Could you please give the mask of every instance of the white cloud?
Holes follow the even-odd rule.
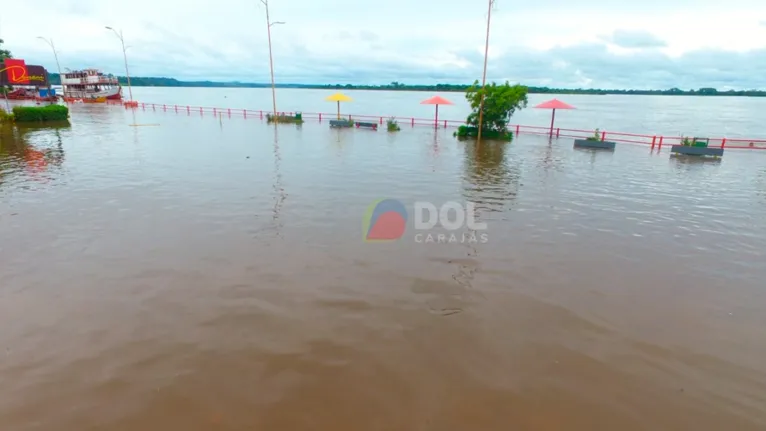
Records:
[[[509,79],[531,85],[662,88],[715,86],[741,88],[764,88],[760,70],[752,65],[764,65],[766,42],[766,3],[761,0],[732,0],[724,4],[711,0],[647,0],[625,4],[608,0],[583,0],[576,2],[546,0],[524,3],[498,0],[492,16],[489,74],[490,79]],[[55,41],[63,68],[96,67],[118,74],[123,70],[119,41],[103,27],[109,25],[124,30],[132,74],[139,76],[170,76],[180,78],[268,82],[268,50],[264,9],[259,0],[178,1],[134,0],[124,7],[96,0],[46,0],[46,6],[31,13],[26,3],[13,2],[3,6],[0,35],[16,56],[55,70],[51,49],[35,36],[47,36]],[[287,22],[271,29],[278,82],[363,83],[386,83],[394,80],[407,83],[468,82],[479,77],[483,59],[486,13],[484,2],[457,0],[389,0],[384,3],[360,0],[336,0],[332,3],[309,0],[270,0],[271,20]],[[30,19],[10,19],[28,15]]]

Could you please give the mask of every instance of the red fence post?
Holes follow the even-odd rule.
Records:
[[[411,121],[411,124],[413,128],[415,124],[414,116]]]
[[[444,128],[446,129],[448,125],[447,124],[447,120],[444,120]]]
[[[142,110],[145,110],[145,103],[140,104],[142,105]]]
[[[318,115],[318,119],[321,124],[322,121],[322,115],[320,112]]]
[[[166,106],[167,105],[163,104],[163,111],[166,111]]]
[[[520,127],[519,125],[516,125],[516,134],[518,137],[519,133]]]
[[[232,109],[228,108],[228,116],[230,119],[231,115],[231,110]]]
[[[658,145],[658,150],[661,150],[663,142],[663,136],[660,136],[659,142]]]
[[[176,113],[178,112],[178,108],[177,105],[174,105],[174,109]]]
[[[557,138],[559,138],[560,134],[560,128],[557,128],[556,135]]]
[[[152,108],[154,112],[156,109],[155,110],[155,106],[156,105],[152,104]]]
[[[187,114],[191,113],[190,112],[190,108],[187,104],[186,108],[187,110]]]
[[[652,142],[651,145],[651,149],[653,150],[655,146],[656,138],[656,136],[653,136]]]
[[[202,115],[203,113],[203,109],[201,106],[199,109],[200,114]]]
[[[604,132],[606,131],[602,132],[601,140],[602,142],[605,141],[606,132]]]
[[[723,138],[721,144],[721,148],[724,148],[726,142],[726,138]]]
[[[383,123],[383,117],[380,117],[380,123],[378,123],[382,125]]]
[[[263,112],[262,110],[258,112],[260,112],[260,119],[263,119]]]
[[[213,115],[216,116],[217,111],[215,107],[213,109]]]
[[[247,117],[247,110],[245,109],[243,109],[243,115],[246,120]]]

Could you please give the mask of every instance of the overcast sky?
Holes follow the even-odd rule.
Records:
[[[561,87],[640,88],[700,88],[766,89],[766,0],[649,0],[635,1],[599,0],[497,0],[492,16],[488,79]],[[123,2],[99,0],[44,0],[32,8],[28,2],[10,1],[0,9],[0,36],[14,55],[32,64],[42,64],[52,71],[56,69],[51,49],[37,35],[54,40],[62,68],[98,67],[110,73],[125,74],[119,40],[103,26],[123,28],[132,75],[256,82],[269,82],[268,50],[265,9],[259,0],[132,0]],[[276,80],[283,83],[451,83],[466,83],[481,78],[487,7],[485,0],[270,0],[271,21],[287,21],[272,28]]]

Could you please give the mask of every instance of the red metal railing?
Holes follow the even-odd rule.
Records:
[[[203,116],[207,113],[215,116],[240,117],[246,119],[264,119],[272,111],[193,106],[144,103],[138,103],[138,109],[178,113],[195,114]],[[664,147],[681,144],[684,137],[640,134],[610,131],[600,131],[600,137],[602,141],[608,140],[613,142],[644,145],[660,150]],[[395,118],[401,127],[426,126],[444,128],[456,128],[467,123],[463,121],[438,119],[438,125],[434,119],[426,119],[422,118],[373,115],[342,114],[340,118],[348,118],[373,122],[383,125],[388,118]],[[709,138],[708,146],[729,149],[745,149],[766,150],[766,139],[723,138]],[[554,128],[552,132],[553,137],[562,137],[578,139],[583,139],[594,136],[594,130]],[[520,125],[510,125],[509,127],[516,135],[527,134],[546,136],[551,135],[551,127]],[[301,117],[305,120],[327,121],[338,118],[336,113],[313,113],[303,112]],[[278,112],[283,115],[294,115],[294,112]]]

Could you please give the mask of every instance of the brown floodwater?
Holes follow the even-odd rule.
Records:
[[[611,153],[573,150],[571,140],[522,136],[511,144],[457,142],[447,131],[408,127],[396,134],[358,130],[329,130],[327,123],[279,127],[278,132],[259,121],[144,112],[133,115],[116,106],[73,106],[72,127],[2,130],[0,157],[0,431],[179,430],[752,430],[766,428],[766,153],[729,151],[721,161],[686,160],[624,144]],[[400,200],[411,212],[415,202],[475,201],[478,220],[487,224],[487,242],[418,243],[411,216],[402,239],[386,243],[363,242],[363,218],[369,204],[384,197]]]

